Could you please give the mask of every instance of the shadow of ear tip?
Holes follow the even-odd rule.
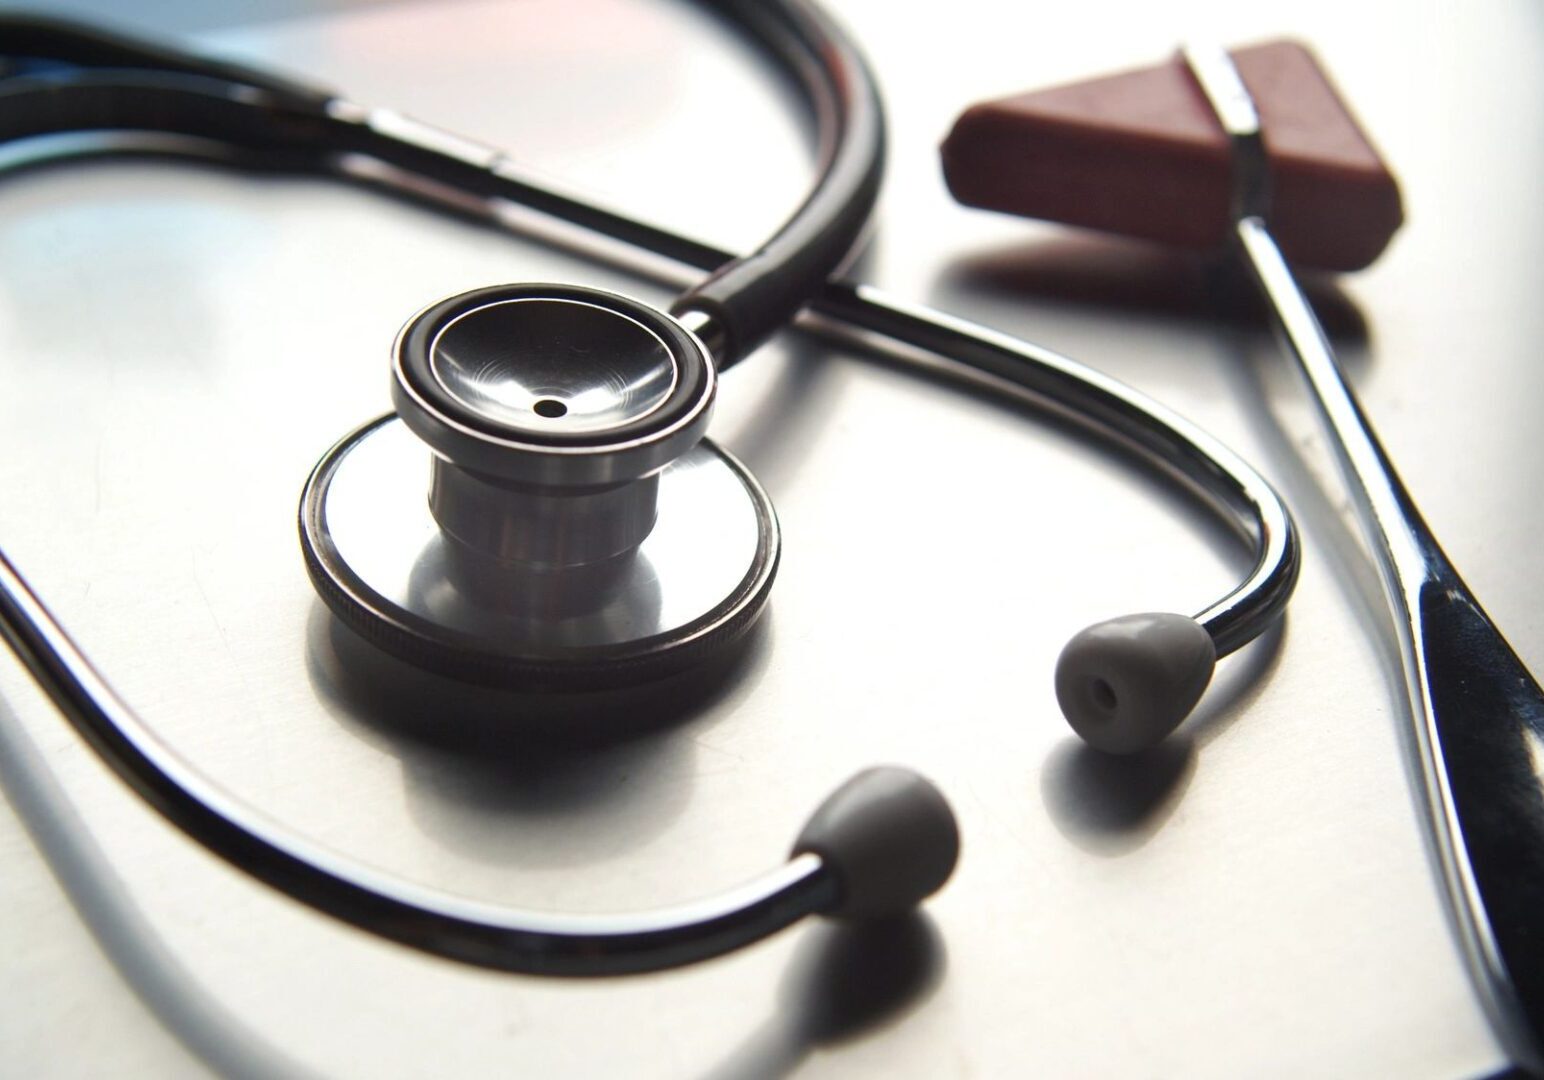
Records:
[[[791,965],[779,992],[785,1008],[795,1014],[802,1037],[811,1042],[830,1042],[853,1038],[894,1019],[923,1001],[940,983],[945,963],[944,942],[934,923],[924,912],[913,911],[858,923],[830,923],[811,932]]]
[[[1195,762],[1195,749],[1185,738],[1171,739],[1147,750],[1119,756],[1102,753],[1072,738],[1064,740],[1047,760],[1041,774],[1041,794],[1050,817],[1064,835],[1087,850],[1104,855],[1117,855],[1136,849],[1159,830],[1177,804]]]

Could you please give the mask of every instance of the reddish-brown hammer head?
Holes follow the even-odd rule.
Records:
[[[1231,162],[1229,141],[1195,78],[1178,55],[1166,64],[975,105],[960,116],[942,148],[945,178],[954,196],[964,204],[1196,248],[1217,248],[1230,237]],[[1259,114],[1272,177],[1271,230],[1285,255],[1296,264],[1333,270],[1361,270],[1379,255],[1404,219],[1398,185],[1308,49],[1295,43],[1280,40],[1231,53]]]

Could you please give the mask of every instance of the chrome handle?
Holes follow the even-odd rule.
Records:
[[[1424,522],[1339,369],[1325,334],[1261,218],[1248,216],[1235,226],[1241,248],[1311,389],[1378,568],[1395,621],[1430,824],[1449,899],[1472,976],[1510,1051],[1522,1062],[1540,1068],[1539,1042],[1544,1041],[1544,693],[1470,592]]]

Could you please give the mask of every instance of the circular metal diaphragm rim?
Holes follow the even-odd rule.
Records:
[[[622,294],[581,286],[551,283],[514,283],[480,288],[448,297],[422,310],[401,329],[393,347],[391,394],[394,406],[411,429],[431,447],[464,468],[523,483],[579,486],[633,480],[659,468],[698,442],[708,423],[716,390],[716,370],[702,343],[672,316]],[[559,424],[546,431],[512,428],[463,403],[443,385],[433,370],[433,352],[442,332],[449,326],[478,313],[521,301],[565,303],[577,311],[591,309],[632,322],[655,338],[669,353],[674,370],[673,387],[660,405],[622,423],[584,431],[565,431]]]
[[[341,622],[379,649],[410,664],[463,681],[524,691],[555,692],[613,688],[653,681],[711,661],[739,641],[754,624],[765,605],[780,557],[780,531],[770,499],[747,469],[729,453],[705,438],[691,451],[697,467],[723,469],[747,503],[736,512],[754,514],[757,540],[743,575],[721,601],[694,618],[635,639],[589,646],[561,646],[539,651],[507,651],[428,618],[385,595],[348,564],[330,534],[327,521],[328,497],[340,469],[348,467],[351,454],[366,440],[400,419],[390,414],[364,424],[334,445],[315,467],[304,488],[299,506],[299,533],[307,571],[318,593]],[[710,522],[679,531],[695,543],[714,544],[715,530]],[[429,515],[423,487],[397,481],[394,497],[417,500]],[[670,467],[660,476],[662,492],[671,481]]]

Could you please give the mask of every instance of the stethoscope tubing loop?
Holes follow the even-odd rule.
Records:
[[[349,162],[361,154],[430,183],[414,194],[445,197],[463,211],[470,201],[514,202],[713,274],[677,302],[675,314],[708,316],[721,367],[737,358],[805,303],[840,334],[876,334],[901,347],[927,349],[962,372],[988,374],[1048,409],[1076,416],[1084,426],[1201,494],[1255,549],[1255,564],[1242,584],[1196,616],[1222,655],[1258,635],[1277,620],[1297,574],[1299,553],[1290,518],[1269,483],[1204,433],[1127,386],[1064,358],[921,307],[900,304],[869,287],[825,280],[855,239],[872,206],[883,158],[883,124],[865,65],[825,17],[802,0],[756,3],[725,4],[734,16],[760,21],[773,50],[810,93],[827,139],[816,189],[773,240],[744,259],[563,194],[526,176],[504,156],[414,123],[251,72],[54,23],[31,39],[48,56],[86,68],[71,81],[51,73],[13,76],[0,91],[0,140],[65,131],[106,130],[168,134],[230,143],[267,163],[349,172]],[[842,910],[842,875],[812,850],[725,896],[660,913],[631,916],[557,916],[481,904],[415,885],[352,863],[280,828],[211,785],[172,753],[111,689],[0,552],[0,631],[84,737],[140,794],[194,839],[287,894],[362,928],[438,955],[505,970],[550,974],[607,974],[646,970],[706,958],[763,936],[808,913]],[[943,875],[954,866],[946,806],[927,795],[910,801],[929,820]],[[842,46],[821,52],[822,35],[834,35]]]

